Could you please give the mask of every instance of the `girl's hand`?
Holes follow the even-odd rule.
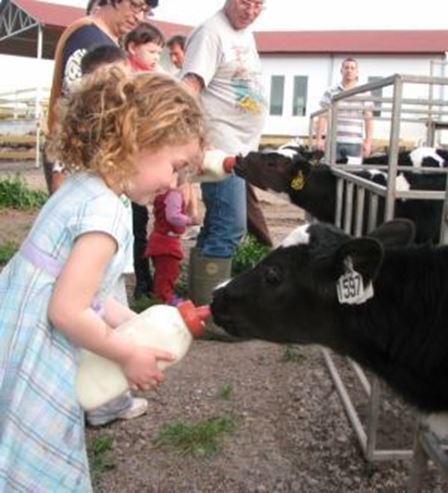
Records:
[[[191,224],[194,225],[201,225],[202,223],[201,217],[199,213],[196,213],[191,215]]]
[[[148,348],[140,346],[136,346],[122,366],[129,383],[131,390],[149,390],[155,387],[164,380],[164,376],[157,365],[158,361],[174,362],[175,358],[172,354],[165,351]]]

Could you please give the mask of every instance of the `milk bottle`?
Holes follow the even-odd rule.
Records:
[[[201,336],[204,329],[204,320],[210,316],[210,310],[208,306],[195,307],[191,301],[184,301],[175,307],[166,305],[154,305],[115,329],[124,336],[141,345],[170,352],[177,358],[172,362],[161,361],[157,364],[161,370],[181,360],[188,350],[193,338]],[[86,410],[92,410],[117,397],[128,389],[128,382],[120,366],[114,362],[87,350],[81,350],[76,379],[76,391],[79,403]]]
[[[223,180],[230,176],[236,163],[236,156],[230,156],[222,150],[215,149],[205,151],[204,160],[201,171],[199,174],[192,176],[191,180],[194,182],[215,182]]]

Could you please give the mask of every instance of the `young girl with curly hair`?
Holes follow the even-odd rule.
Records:
[[[0,491],[58,492],[63,491],[89,492],[91,488],[85,445],[83,414],[75,396],[75,380],[79,348],[84,347],[120,364],[132,389],[149,390],[163,381],[163,375],[157,367],[157,360],[171,360],[172,356],[166,352],[138,346],[123,338],[113,328],[134,316],[134,312],[112,299],[110,293],[132,247],[132,236],[120,196],[123,192],[132,200],[143,205],[151,201],[154,195],[169,188],[174,172],[193,167],[202,160],[204,129],[203,116],[194,98],[173,79],[159,74],[129,75],[113,67],[87,78],[65,103],[58,118],[59,128],[51,145],[55,157],[63,161],[72,174],[43,207],[23,245],[0,274]]]

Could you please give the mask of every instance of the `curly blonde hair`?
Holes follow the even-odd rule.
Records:
[[[169,76],[155,73],[132,75],[115,66],[98,69],[92,75],[85,77],[80,85],[70,96],[59,103],[56,128],[49,141],[49,151],[52,159],[62,161],[69,172],[87,170],[93,171],[103,177],[108,184],[124,184],[136,171],[134,160],[137,153],[142,150],[157,150],[165,146],[186,144],[193,139],[197,139],[203,148],[205,135],[203,114],[196,98],[178,82]]]

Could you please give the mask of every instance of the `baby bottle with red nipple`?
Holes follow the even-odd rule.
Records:
[[[208,306],[195,307],[191,301],[180,302],[176,307],[165,305],[153,305],[125,323],[119,326],[115,330],[136,344],[166,351],[174,355],[175,360],[170,362],[164,361],[158,361],[158,367],[162,370],[180,361],[186,354],[194,337],[200,337],[203,333],[206,319],[210,316],[210,310]],[[86,410],[92,410],[119,396],[129,388],[127,379],[120,365],[113,361],[86,350],[81,350],[76,379],[76,392],[79,403]]]
[[[192,177],[192,181],[197,182],[214,182],[221,181],[231,176],[234,167],[236,163],[236,156],[230,156],[222,150],[216,149],[206,150],[204,157],[204,160],[202,164],[201,171],[196,175]]]

